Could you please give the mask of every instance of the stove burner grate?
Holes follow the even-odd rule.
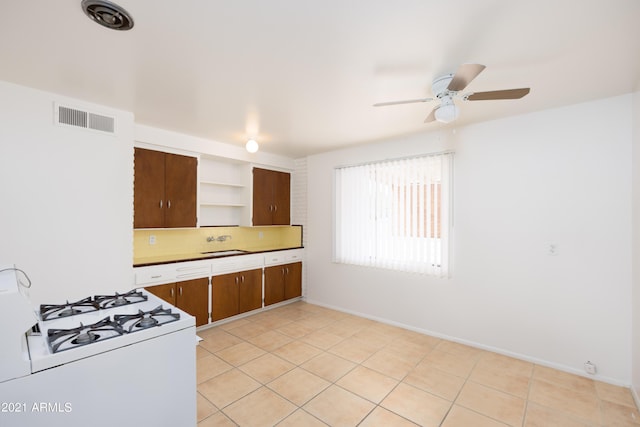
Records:
[[[127,315],[114,315],[114,319],[125,331],[129,333],[138,331],[176,321],[180,319],[180,313],[172,313],[170,309],[163,309],[161,305],[156,308],[146,312],[139,310],[137,314]]]
[[[122,294],[116,292],[114,295],[98,295],[94,296],[94,300],[99,304],[99,307],[103,309],[108,308],[113,308],[136,303],[147,301],[148,297],[141,292],[133,290],[126,293]]]
[[[57,305],[53,304],[46,304],[40,305],[40,313],[43,321],[49,320],[54,318],[71,316],[77,314],[90,312],[99,310],[99,305],[90,297],[71,303],[67,302],[64,304]]]
[[[123,335],[125,331],[118,323],[111,320],[109,316],[102,320],[93,324],[85,326],[81,322],[79,327],[68,329],[49,329],[47,332],[47,339],[50,347],[53,353],[70,349],[89,344],[95,342]]]

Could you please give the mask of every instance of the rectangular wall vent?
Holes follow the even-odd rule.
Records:
[[[58,124],[71,126],[108,133],[115,134],[115,118],[90,112],[68,107],[60,105],[56,105],[56,123]]]

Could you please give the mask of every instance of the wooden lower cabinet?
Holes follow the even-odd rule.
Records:
[[[239,313],[242,313],[261,308],[262,306],[262,269],[255,269],[240,273],[239,294]]]
[[[277,303],[289,299],[301,296],[302,292],[302,262],[297,262],[288,264],[273,266],[265,268],[265,306]]]
[[[144,289],[184,311],[192,315],[196,318],[196,326],[201,326],[208,323],[208,292],[209,278],[201,278],[197,279],[147,287]]]
[[[294,298],[302,296],[302,262],[297,262],[286,265],[286,271],[284,296],[285,300]]]
[[[213,322],[243,313],[262,308],[263,304],[262,283],[262,268],[249,270],[211,277],[211,321]],[[147,291],[188,313],[196,317],[196,326],[206,325],[209,321],[209,277],[146,287]],[[264,305],[266,306],[301,296],[302,292],[302,262],[297,262],[288,264],[266,267],[264,271]]]
[[[262,268],[234,273],[213,276],[211,281],[212,289],[212,321],[216,321],[242,313],[261,308],[262,306]]]
[[[209,291],[208,293],[209,281],[208,277],[186,281],[176,283],[176,295],[177,307],[196,317],[196,326],[201,326],[208,323],[208,301]]]

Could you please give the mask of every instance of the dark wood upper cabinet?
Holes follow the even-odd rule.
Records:
[[[160,204],[165,200],[165,153],[154,151],[135,148],[134,181],[134,228],[156,228],[164,226],[164,212]]]
[[[253,168],[253,226],[266,225],[290,225],[290,174],[288,173],[257,168]]]
[[[135,148],[134,185],[134,228],[155,228],[196,227],[197,158],[137,148]]]
[[[165,196],[167,201],[167,205],[165,211],[165,227],[196,227],[196,220],[197,168],[197,159],[193,157],[182,156],[173,154],[165,154]]]

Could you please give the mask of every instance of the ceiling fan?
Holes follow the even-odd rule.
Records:
[[[439,122],[448,123],[454,120],[458,117],[459,113],[458,107],[454,104],[454,98],[461,97],[463,101],[501,100],[508,99],[519,99],[530,93],[530,88],[523,88],[470,93],[459,95],[459,92],[465,89],[469,83],[483,71],[486,67],[480,64],[462,64],[458,69],[455,74],[448,74],[434,80],[432,84],[432,92],[436,98],[426,98],[386,102],[374,104],[374,107],[423,102],[427,102],[439,100],[440,105],[435,107],[427,117],[424,122],[441,121]]]

